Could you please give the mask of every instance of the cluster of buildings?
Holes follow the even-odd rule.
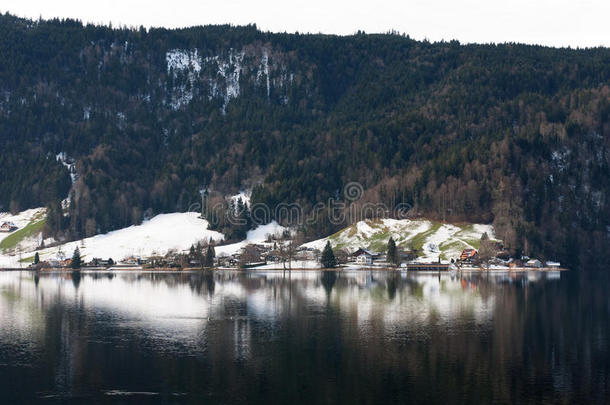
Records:
[[[500,252],[490,260],[490,264],[511,268],[560,268],[560,262],[550,261],[542,262],[540,259],[532,259],[527,256],[523,256],[518,260],[511,258],[507,252]],[[473,265],[480,264],[481,261],[479,256],[479,252],[475,249],[464,249],[459,259],[459,263],[465,265]]]
[[[223,268],[254,268],[258,266],[276,263],[281,263],[287,266],[294,262],[319,262],[322,254],[319,249],[302,246],[290,246],[282,245],[278,247],[277,243],[246,244],[237,252],[230,254],[221,254],[213,258],[213,266]],[[561,263],[550,261],[544,263],[537,259],[531,259],[525,256],[518,260],[511,258],[506,252],[500,252],[490,260],[484,262],[476,248],[463,249],[457,261],[452,259],[450,263],[433,262],[425,263],[416,261],[417,257],[417,252],[398,250],[400,267],[408,270],[423,271],[443,271],[465,267],[475,267],[486,263],[488,267],[493,264],[499,268],[559,268]],[[197,268],[204,267],[205,257],[200,253],[196,255],[192,249],[179,252],[174,251],[162,256],[153,256],[144,258],[133,256],[122,259],[118,263],[110,259],[94,258],[84,263],[82,267],[94,269],[113,267],[114,268]],[[346,250],[335,249],[334,253],[338,264],[353,264],[363,267],[377,267],[382,268],[390,265],[385,253],[381,253],[360,247],[351,253]],[[56,259],[49,260],[36,264],[36,268],[68,268],[71,264],[71,259],[65,257],[60,250]]]

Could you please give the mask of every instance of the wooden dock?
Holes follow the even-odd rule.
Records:
[[[435,263],[407,263],[407,271],[432,271],[436,272],[441,271],[449,271],[449,264]]]

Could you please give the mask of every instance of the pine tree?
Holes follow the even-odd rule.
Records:
[[[78,247],[76,247],[73,254],[71,264],[71,268],[74,269],[80,269],[82,264],[81,259],[80,251]]]
[[[391,236],[390,238],[387,247],[387,258],[388,262],[394,265],[398,264],[398,258],[396,246],[395,242]]]
[[[330,244],[328,241],[322,253],[321,260],[321,262],[324,268],[332,268],[336,267],[336,259],[334,253]]]
[[[40,260],[39,258],[39,254],[40,253],[36,252],[34,258],[34,264],[36,265],[38,264]]]
[[[213,245],[208,245],[208,246],[205,257],[205,267],[213,267],[214,263],[214,256],[215,258],[214,250],[212,246]]]

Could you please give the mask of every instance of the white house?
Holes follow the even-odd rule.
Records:
[[[546,267],[552,268],[556,268],[560,267],[560,262],[548,261],[546,263]]]
[[[362,248],[361,248],[351,254],[353,258],[354,256],[356,264],[367,265],[372,265],[374,259],[378,258],[379,254]]]
[[[371,265],[373,260],[372,261],[372,256],[366,253],[359,254],[361,255],[356,256],[356,263],[359,264],[367,265]]]
[[[536,259],[531,259],[525,263],[525,267],[536,268],[541,268],[542,266],[542,264],[540,260]]]

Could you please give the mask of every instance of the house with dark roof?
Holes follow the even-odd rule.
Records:
[[[362,248],[360,248],[351,254],[357,264],[370,265],[374,262],[373,261],[379,258],[381,254]]]
[[[18,229],[18,227],[12,222],[8,221],[3,223],[0,226],[0,232],[11,232]]]

